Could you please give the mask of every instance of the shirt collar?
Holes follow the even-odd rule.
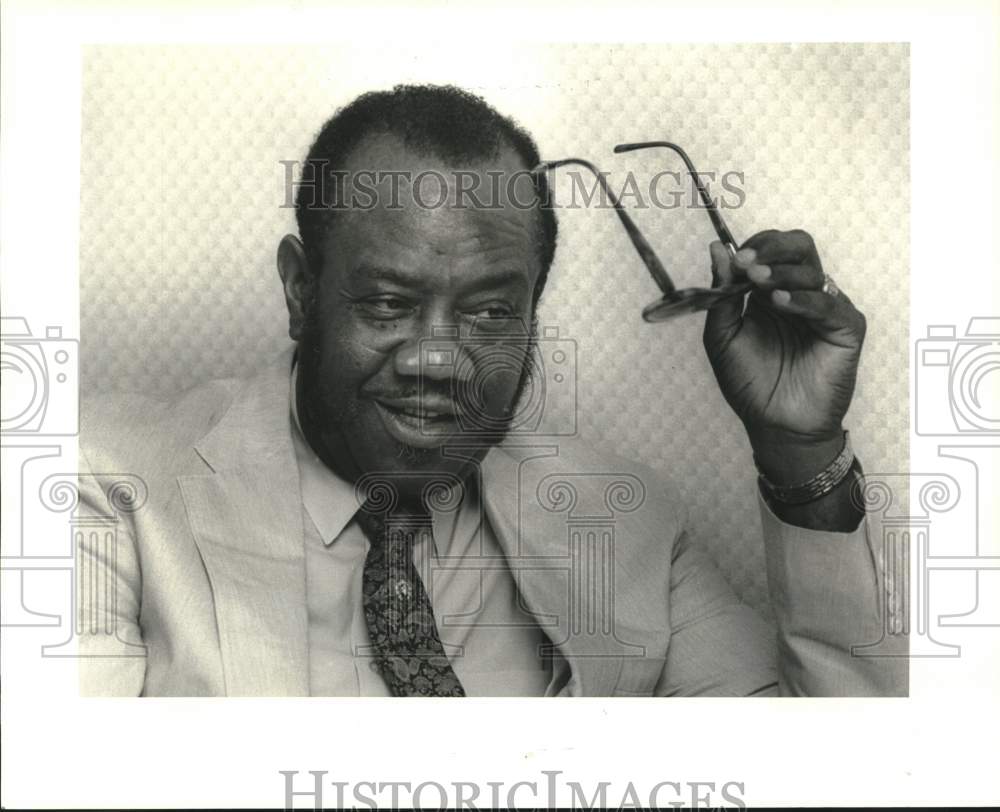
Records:
[[[298,415],[296,394],[297,364],[293,363],[290,379],[290,391],[289,395],[292,438],[299,470],[303,503],[324,544],[329,547],[352,521],[360,505],[354,486],[328,468],[313,451],[304,437]],[[432,510],[434,554],[436,558],[451,547],[453,540],[468,533],[470,538],[478,527],[479,501],[475,488],[466,488],[462,503],[457,509],[449,511]]]

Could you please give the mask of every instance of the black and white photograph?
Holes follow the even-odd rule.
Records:
[[[762,36],[767,20],[737,13],[756,28],[685,36],[664,26],[715,19],[711,9],[634,7],[627,19],[596,7],[537,9],[263,7],[34,10],[20,2],[4,9],[3,280],[3,686],[6,807],[644,808],[975,803],[998,799],[986,720],[997,716],[1000,554],[994,512],[1000,312],[989,278],[995,259],[997,11],[984,3],[891,18],[801,12]],[[982,724],[936,769],[933,725],[956,725],[955,702],[978,708]],[[73,761],[61,789],[36,784]],[[173,774],[161,797],[141,787]],[[838,762],[838,787],[819,780]]]
[[[314,56],[281,52],[96,48],[84,54],[81,364],[81,410],[81,501],[92,516],[108,515],[120,487],[141,488],[143,501],[124,517],[113,555],[103,542],[84,552],[81,603],[97,630],[80,639],[85,693],[140,696],[604,696],[906,696],[906,640],[881,544],[864,515],[864,448],[878,471],[905,466],[904,343],[906,273],[895,270],[901,307],[872,308],[883,333],[868,346],[865,301],[886,250],[906,251],[907,199],[888,210],[855,179],[874,166],[906,188],[906,46],[605,47],[598,67],[587,48],[553,48],[536,97],[557,107],[539,122],[544,155],[526,125],[484,98],[517,89],[404,83],[321,105],[313,131],[280,133],[311,106],[285,95],[279,103],[299,116],[273,115],[258,134],[259,113]],[[816,140],[793,155],[795,140],[714,127],[704,101],[695,125],[675,90],[695,84],[708,54],[802,110],[821,92],[841,104],[835,119],[774,114],[780,128],[814,128]],[[611,88],[625,61],[644,64],[645,111],[623,104]],[[870,398],[851,401],[865,387],[898,392],[896,413],[872,420]],[[714,101],[723,109],[747,90],[730,81]],[[315,57],[332,73],[355,56]],[[155,137],[150,164],[127,161]],[[201,111],[194,90],[227,102]],[[235,158],[205,171],[206,153]],[[858,94],[876,65],[881,86]],[[120,312],[123,294],[145,306]],[[251,94],[246,75],[269,77]],[[564,82],[584,65],[591,79]]]

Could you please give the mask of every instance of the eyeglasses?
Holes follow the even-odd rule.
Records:
[[[579,165],[592,172],[612,205],[650,275],[662,293],[662,297],[647,305],[641,313],[646,322],[660,322],[672,317],[709,309],[728,299],[744,295],[752,288],[749,282],[733,283],[715,288],[692,287],[677,289],[656,253],[610,188],[604,175],[589,161],[577,158],[570,158],[544,162],[534,169],[535,173],[570,165]],[[732,234],[686,153],[678,145],[665,141],[618,144],[613,152],[621,153],[650,148],[668,148],[680,156],[692,178],[717,235],[731,257],[735,255],[737,246]]]

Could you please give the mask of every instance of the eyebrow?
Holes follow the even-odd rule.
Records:
[[[378,266],[364,263],[355,267],[350,273],[353,277],[379,281],[386,281],[407,287],[423,287],[420,272],[411,272],[387,266]],[[511,268],[490,272],[478,278],[475,285],[475,289],[492,289],[512,285],[526,289],[529,285],[529,280],[524,272]]]

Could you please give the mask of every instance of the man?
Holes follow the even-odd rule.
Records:
[[[531,137],[476,97],[450,87],[402,87],[359,97],[326,124],[310,151],[296,202],[300,235],[282,239],[277,258],[294,346],[250,381],[211,381],[165,402],[125,396],[89,404],[83,412],[81,499],[83,510],[119,518],[117,547],[84,550],[83,604],[93,619],[81,640],[85,692],[124,695],[886,695],[906,693],[905,657],[858,657],[853,650],[882,639],[881,574],[850,490],[860,474],[841,425],[852,395],[866,321],[845,296],[829,286],[811,238],[803,232],[764,232],[751,238],[732,259],[718,242],[710,248],[716,285],[749,278],[754,294],[709,311],[703,336],[720,388],[747,429],[761,475],[761,510],[777,635],[736,598],[707,557],[689,542],[679,495],[642,466],[515,426],[530,370],[535,312],[557,244],[555,213],[544,205],[545,179],[529,171],[541,162]],[[147,501],[114,512],[114,471],[141,478]],[[591,518],[596,504],[614,524],[567,533],[567,518],[577,507]],[[905,655],[905,636],[889,642]]]

